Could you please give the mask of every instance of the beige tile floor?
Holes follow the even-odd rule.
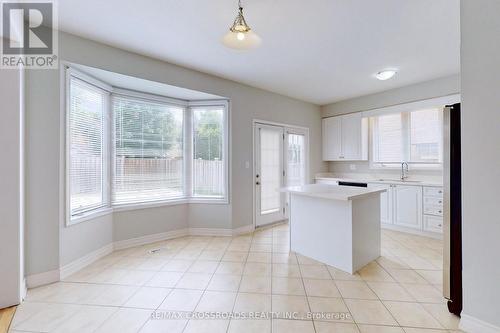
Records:
[[[289,253],[288,227],[285,223],[251,233],[236,237],[185,237],[114,252],[58,283],[30,290],[25,302],[20,305],[13,322],[11,332],[170,332],[242,332],[306,332],[417,333],[458,332],[458,318],[448,313],[441,294],[442,242],[438,240],[385,230],[382,234],[382,256],[353,276],[298,254]],[[231,319],[218,314],[231,313],[247,313],[264,314],[271,311],[277,315],[273,318]],[[210,319],[189,319],[189,313],[214,312]],[[295,313],[293,320],[286,316],[286,312]],[[153,254],[150,250],[158,248],[162,250]],[[310,312],[319,316],[310,320]],[[171,313],[175,318],[165,319]]]

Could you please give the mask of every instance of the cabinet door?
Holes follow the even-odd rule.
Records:
[[[345,115],[341,117],[342,123],[341,125],[342,129],[342,149],[341,153],[342,159],[349,160],[362,160],[362,117],[360,113],[355,113],[353,114]]]
[[[394,224],[401,226],[422,230],[422,188],[419,186],[413,186],[397,185],[393,187],[394,193]]]
[[[381,216],[381,223],[384,224],[393,224],[392,218],[393,206],[393,191],[391,186],[387,186],[387,191],[381,193],[380,198],[381,208],[380,212]]]
[[[386,185],[378,183],[368,183],[368,187],[371,188],[377,187],[378,188],[382,187],[386,189],[386,191],[380,193],[380,221],[382,225],[387,224],[393,224],[392,219],[393,213],[392,215],[393,207],[393,194],[391,185]]]
[[[340,160],[341,150],[341,117],[332,117],[323,119],[323,129],[322,127],[323,135],[323,160],[328,161]]]

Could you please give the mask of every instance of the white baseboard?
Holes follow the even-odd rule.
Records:
[[[188,236],[188,229],[178,229],[180,230],[175,230],[167,232],[160,233],[143,236],[135,238],[118,241],[114,242],[113,246],[114,250],[118,250],[147,244],[165,240],[184,236]]]
[[[470,333],[500,333],[500,327],[491,324],[463,313],[462,312],[460,321],[459,328],[465,332]]]
[[[26,282],[27,288],[32,288],[52,283],[60,281],[60,271],[61,270],[58,269],[54,270],[41,273],[30,275],[26,277]]]
[[[232,236],[233,234],[232,229],[216,228],[189,228],[189,235],[194,236]]]
[[[86,255],[63,266],[60,269],[60,278],[63,279],[78,271],[94,262],[99,259],[113,252],[113,244],[108,244],[99,249],[89,253]]]
[[[26,297],[27,295],[27,283],[26,278],[23,278],[21,288],[21,299],[23,302]]]
[[[442,239],[444,235],[437,233],[424,231],[395,225],[385,224],[381,224],[382,229],[386,229],[396,231],[408,233],[432,238],[437,239]]]
[[[235,235],[240,235],[253,232],[255,229],[253,224],[249,225],[237,228],[232,230],[232,234]]]
[[[80,270],[101,258],[111,253],[115,250],[119,250],[166,240],[190,235],[195,236],[231,236],[249,233],[254,231],[254,225],[249,225],[234,229],[212,228],[196,228],[182,229],[166,232],[148,235],[119,241],[109,244],[67,264],[63,266],[59,269],[29,276],[26,279],[26,288],[32,288],[56,282]]]

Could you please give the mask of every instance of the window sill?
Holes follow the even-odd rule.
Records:
[[[228,198],[221,198],[217,197],[213,198],[207,197],[193,197],[189,199],[189,203],[196,204],[229,204],[229,202]]]
[[[93,219],[107,215],[113,213],[113,209],[109,207],[102,207],[97,209],[86,212],[78,215],[72,216],[70,218],[66,225],[69,227],[70,226]]]

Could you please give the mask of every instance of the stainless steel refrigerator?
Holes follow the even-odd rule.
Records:
[[[443,242],[443,294],[448,300],[448,307],[449,311],[459,316],[462,309],[462,253],[461,220],[461,156],[460,113],[460,104],[454,104],[444,108],[443,151],[443,183],[444,187]]]

